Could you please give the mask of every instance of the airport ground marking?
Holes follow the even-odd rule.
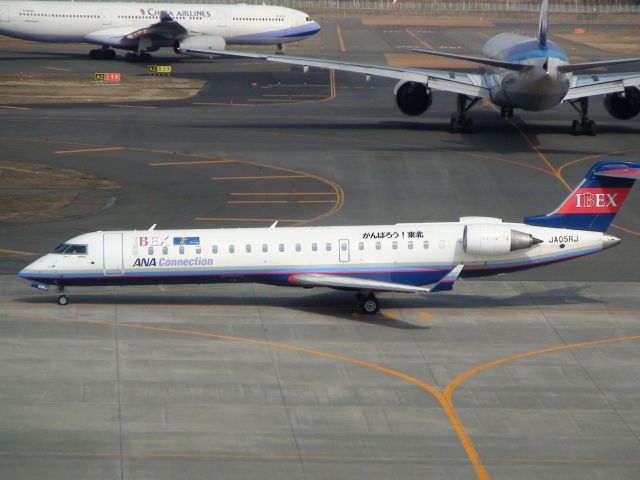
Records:
[[[287,200],[272,200],[263,199],[259,200],[229,200],[225,203],[230,204],[285,204],[294,203]]]
[[[125,105],[115,104],[111,104],[106,106],[116,108],[129,108],[148,109],[156,109],[160,108],[158,106],[138,105]]]
[[[211,180],[254,180],[259,179],[257,180],[268,179],[281,179],[302,178],[306,178],[308,175],[263,175],[261,176],[238,176],[216,177],[211,177]]]
[[[417,378],[396,370],[377,364],[341,355],[283,343],[249,338],[218,334],[210,332],[132,323],[126,322],[122,323],[117,321],[93,320],[45,315],[31,315],[19,313],[14,313],[13,317],[37,320],[59,321],[77,324],[116,328],[120,328],[216,339],[235,343],[261,346],[269,348],[306,354],[368,368],[400,379],[410,383],[430,393],[441,405],[467,455],[470,462],[479,480],[489,480],[489,476],[478,454],[455,411],[451,401],[446,398],[442,391]]]
[[[234,196],[296,196],[319,195],[336,195],[336,192],[230,192],[229,195]]]
[[[4,109],[17,110],[30,110],[30,108],[26,107],[22,107],[7,105],[0,105],[0,108]]]
[[[80,149],[70,150],[63,150],[55,151],[52,153],[61,155],[64,154],[88,153],[110,152],[113,151],[120,151],[125,149],[125,147],[115,146],[110,147],[101,147]]]
[[[417,34],[413,32],[408,28],[404,30],[411,36],[418,41],[421,45],[429,50],[434,50],[433,46],[428,43],[420,38]]]
[[[33,252],[23,251],[11,249],[0,248],[0,254],[5,254],[19,256],[36,256],[39,254]]]
[[[339,47],[341,52],[347,52],[346,48],[340,25],[336,22],[336,30]]]
[[[162,162],[148,163],[148,166],[157,167],[180,166],[197,165],[210,164],[233,163],[237,163],[237,161],[229,159],[218,159],[214,160],[189,161],[177,162]]]

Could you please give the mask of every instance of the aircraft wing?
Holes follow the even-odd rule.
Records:
[[[463,265],[456,265],[441,281],[437,283],[431,288],[426,288],[417,286],[352,277],[339,275],[325,274],[317,274],[313,273],[293,275],[289,281],[294,285],[305,287],[325,287],[344,290],[363,290],[379,292],[422,293],[424,294],[432,292],[452,290],[454,284],[463,268]]]
[[[166,12],[162,10],[160,17],[161,17],[160,21],[147,27],[141,28],[130,33],[125,37],[129,40],[132,40],[150,36],[159,37],[172,40],[181,38],[187,34],[186,28],[176,21]]]
[[[481,75],[447,71],[414,69],[356,63],[346,61],[317,59],[279,55],[262,54],[247,52],[224,50],[209,50],[183,49],[184,53],[190,54],[211,56],[212,54],[224,56],[261,59],[277,63],[300,65],[306,68],[310,67],[323,68],[363,74],[367,76],[374,76],[423,83],[434,89],[467,95],[473,97],[490,98],[490,93]]]
[[[622,74],[614,73],[583,75],[574,75],[568,92],[563,100],[570,100],[578,98],[621,92],[627,87],[634,86],[640,86],[640,72]]]

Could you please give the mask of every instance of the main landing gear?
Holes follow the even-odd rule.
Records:
[[[568,100],[569,104],[580,114],[580,120],[573,120],[570,133],[577,136],[585,134],[592,136],[596,136],[596,123],[588,118],[588,96],[574,100]]]
[[[112,49],[105,47],[98,49],[92,49],[89,53],[90,58],[100,60],[104,59],[111,60],[116,58],[116,52]]]
[[[511,118],[513,117],[514,109],[513,107],[506,107],[502,106],[500,110],[500,114],[502,118]]]
[[[373,292],[359,291],[356,296],[357,300],[358,308],[365,314],[371,315],[377,313],[380,309],[379,301],[378,300]]]
[[[58,296],[57,301],[58,305],[64,306],[68,304],[69,300],[67,295],[65,292],[64,287],[60,286],[58,288]]]
[[[451,118],[450,125],[450,129],[451,133],[473,133],[474,127],[473,120],[466,117],[466,112],[472,108],[482,98],[478,97],[473,98],[462,94],[457,94],[457,113]]]

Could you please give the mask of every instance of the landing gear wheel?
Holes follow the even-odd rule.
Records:
[[[115,50],[109,49],[104,49],[104,58],[107,59],[111,60],[115,59],[116,55],[116,54]]]
[[[91,49],[89,53],[89,57],[92,59],[97,59],[95,60],[101,59],[103,58],[102,53],[103,52],[99,49]]]
[[[62,306],[63,306],[67,305],[69,301],[67,295],[63,294],[60,294],[57,299],[57,303]]]
[[[125,60],[129,62],[136,62],[140,61],[140,58],[138,54],[133,52],[128,52],[125,56]]]
[[[450,121],[450,132],[453,133],[458,133],[460,130],[460,124],[459,120],[455,117],[452,117]]]
[[[586,128],[586,133],[590,136],[595,136],[596,134],[596,125],[595,121],[591,120],[590,119],[587,123]]]
[[[139,56],[139,61],[145,63],[151,61],[152,57],[151,54],[150,54],[146,52],[142,52]]]
[[[572,123],[571,130],[571,134],[575,136],[577,136],[581,134],[580,122],[577,120],[573,120]]]
[[[375,296],[370,296],[361,303],[361,308],[364,313],[369,315],[374,314],[378,312],[380,308],[378,300]]]

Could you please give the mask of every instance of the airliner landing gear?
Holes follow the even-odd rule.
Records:
[[[104,47],[100,49],[92,49],[89,53],[90,58],[100,60],[104,59],[111,60],[116,58],[116,52],[112,49]]]
[[[284,53],[284,47],[282,43],[278,43],[280,44],[277,44],[277,48],[275,54],[278,55],[283,55]]]
[[[377,313],[380,309],[379,301],[378,300],[373,292],[365,292],[359,291],[357,294],[357,300],[359,309],[364,313],[369,315]]]
[[[57,302],[59,305],[64,306],[68,304],[68,297],[65,292],[64,287],[58,287],[58,295]]]
[[[480,101],[480,97],[472,98],[466,95],[458,94],[457,97],[457,114],[451,118],[450,127],[451,133],[473,133],[474,127],[473,120],[466,117],[466,112],[471,109],[474,105]]]
[[[512,118],[513,116],[513,111],[514,111],[513,107],[501,107],[500,113],[502,118]]]
[[[569,104],[580,114],[580,120],[573,120],[570,133],[577,136],[584,134],[591,136],[596,136],[596,123],[588,118],[588,96],[574,100],[569,100]]]

